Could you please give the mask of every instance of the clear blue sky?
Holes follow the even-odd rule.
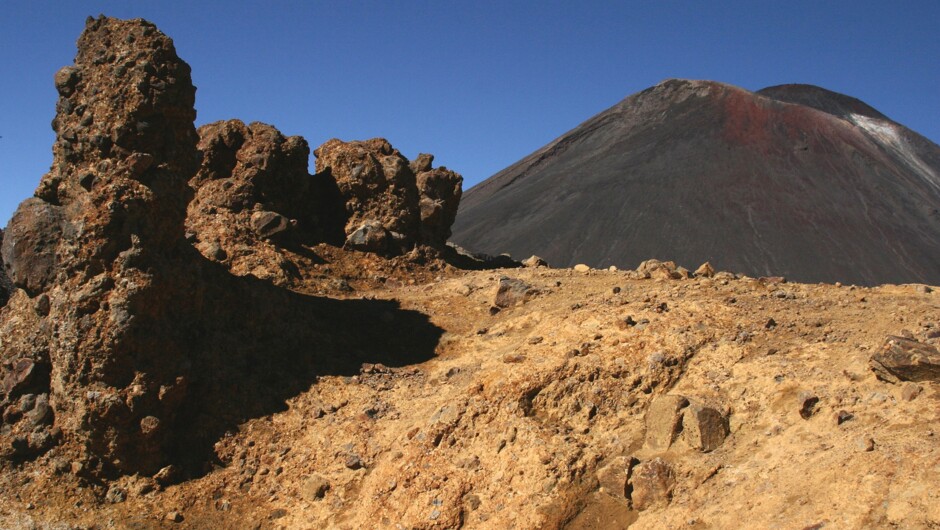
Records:
[[[72,62],[86,15],[148,18],[174,39],[179,55],[191,64],[197,91],[198,124],[229,118],[269,122],[286,134],[302,134],[314,148],[332,136],[348,140],[384,136],[410,158],[423,151],[436,154],[436,163],[463,173],[467,189],[630,94],[670,77],[719,80],[753,90],[781,83],[809,83],[854,96],[938,143],[940,136],[940,1],[621,1],[266,1],[81,1],[6,0],[0,4],[0,221],[3,226],[20,200],[29,196],[50,164],[55,93],[51,77],[57,69]]]

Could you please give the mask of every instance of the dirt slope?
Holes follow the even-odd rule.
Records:
[[[397,369],[364,364],[358,375],[324,377],[286,400],[282,411],[248,421],[216,443],[221,466],[201,478],[162,488],[151,479],[131,475],[108,486],[77,481],[54,453],[3,476],[2,527],[29,528],[29,521],[65,521],[81,527],[190,528],[610,528],[590,521],[635,521],[630,528],[730,528],[746,513],[750,524],[765,528],[866,528],[877,527],[924,528],[940,524],[938,489],[940,386],[936,382],[891,384],[875,379],[867,360],[888,334],[906,333],[923,340],[940,330],[940,300],[924,286],[844,287],[770,282],[751,279],[636,280],[624,272],[527,269],[450,274],[437,283],[358,292],[353,297],[399,300],[403,308],[424,313],[443,331],[434,359]],[[644,444],[650,404],[667,393],[709,405],[727,416],[731,433],[713,452],[699,452],[682,435],[669,450],[655,450]],[[676,482],[670,503],[635,512],[623,490],[599,489],[598,475],[625,478],[627,455],[645,463],[660,455],[672,467]],[[497,284],[504,273],[533,287],[527,302],[490,314]],[[819,398],[808,417],[801,416],[807,396]],[[63,468],[62,476],[39,479],[51,468]],[[181,523],[165,519],[178,511]]]

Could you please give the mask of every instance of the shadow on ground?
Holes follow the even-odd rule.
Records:
[[[424,362],[433,357],[443,330],[431,323],[424,313],[402,309],[397,302],[378,300],[346,300],[304,295],[250,277],[234,277],[226,269],[199,256],[193,269],[178,274],[189,274],[188,291],[181,295],[191,301],[164,305],[183,313],[152,321],[182,323],[169,333],[177,344],[167,343],[166,337],[157,338],[144,329],[137,336],[142,342],[155,338],[164,346],[186,354],[183,363],[172,372],[185,374],[185,397],[163,451],[171,462],[181,464],[189,476],[197,476],[209,470],[214,460],[213,446],[225,433],[247,420],[287,410],[285,401],[309,389],[321,375],[351,376],[360,372],[362,363],[380,363],[393,368]],[[155,352],[160,343],[139,344]]]

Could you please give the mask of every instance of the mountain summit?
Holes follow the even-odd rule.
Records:
[[[799,281],[860,283],[940,282],[940,147],[857,99],[810,85],[780,85],[753,92],[719,82],[673,79],[634,94],[464,193],[452,240],[474,251],[525,256],[536,253],[558,267],[582,262],[595,266],[632,266],[652,256],[694,266],[707,260],[719,268],[754,275],[783,275]]]

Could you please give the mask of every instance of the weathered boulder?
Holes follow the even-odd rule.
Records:
[[[906,338],[894,336],[889,336],[881,348],[872,355],[870,362],[871,368],[879,378],[889,382],[897,383],[903,381],[940,381],[940,350],[931,345]]]
[[[428,157],[427,164],[413,164],[413,167],[421,169],[416,175],[416,182],[419,194],[420,226],[420,239],[422,243],[437,248],[443,248],[451,234],[451,227],[456,217],[462,190],[462,177],[458,174],[443,167],[431,169],[430,164],[433,159],[432,155],[420,155]]]
[[[296,244],[314,245],[323,242],[338,244],[342,243],[345,217],[341,198],[330,175],[309,175],[307,168],[310,149],[306,141],[298,136],[285,137],[273,126],[258,122],[247,125],[238,119],[211,123],[200,127],[198,149],[203,158],[200,167],[189,183],[196,194],[188,207],[186,226],[197,249],[207,258],[224,263],[233,273],[240,275],[250,274],[271,279],[282,284],[290,279],[283,266],[292,260],[286,249]]]
[[[671,501],[676,482],[675,472],[670,464],[664,459],[657,457],[645,462],[634,464],[628,471],[628,491],[630,491],[630,498],[633,509],[640,511],[652,508],[665,506]]]
[[[651,403],[646,416],[646,424],[645,445],[651,449],[660,450],[667,450],[675,441],[683,427],[683,411],[690,403],[685,397],[677,395],[664,395],[657,398]]]
[[[503,308],[508,308],[513,306],[522,304],[538,294],[538,290],[521,280],[507,277],[501,277],[498,281],[497,287],[493,303],[496,307]]]
[[[347,236],[353,233],[367,220],[379,221],[389,232],[396,232],[404,236],[406,245],[417,243],[420,222],[419,197],[415,177],[406,158],[387,141],[383,139],[347,142],[334,139],[328,141],[315,150],[317,173],[328,171],[336,183],[345,202],[345,208],[348,218],[345,229]]]
[[[57,244],[64,237],[62,207],[49,204],[35,197],[21,203],[8,224],[0,252],[7,277],[15,286],[23,289],[32,296],[42,292],[52,284],[57,273],[58,259],[56,255]]]
[[[522,265],[528,268],[549,267],[549,264],[545,260],[538,256],[533,255],[528,258],[522,261]]]
[[[656,259],[650,259],[643,262],[637,267],[636,272],[643,278],[647,278],[667,280],[672,279],[679,279],[683,277],[677,270],[677,265],[671,261],[667,261],[663,262]]]
[[[709,452],[718,448],[723,442],[730,432],[728,419],[722,413],[716,409],[692,402],[683,414],[682,427],[684,439],[690,446],[703,452]]]
[[[444,251],[461,195],[462,176],[444,168],[431,169],[433,156],[421,154],[412,164],[385,139],[378,138],[365,141],[344,142],[337,139],[330,140],[315,150],[317,174],[329,175],[334,180],[344,203],[346,218],[345,231],[347,239],[367,222],[379,222],[393,237],[393,244],[386,249],[387,254],[402,254],[418,243]]]
[[[716,271],[710,262],[706,262],[701,265],[693,272],[696,277],[713,277]]]

